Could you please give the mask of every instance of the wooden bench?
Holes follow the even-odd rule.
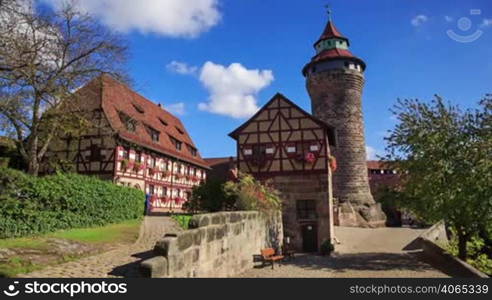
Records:
[[[284,256],[280,255],[275,255],[275,250],[272,248],[261,249],[261,254],[263,261],[263,265],[269,263],[272,265],[272,269],[274,269],[274,262],[283,260]]]

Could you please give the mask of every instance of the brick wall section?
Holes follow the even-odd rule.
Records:
[[[361,99],[364,82],[363,74],[354,70],[343,70],[337,69],[311,74],[307,79],[307,88],[311,99],[313,115],[335,127],[337,131],[336,146],[330,148],[331,153],[336,157],[338,165],[337,171],[333,174],[333,184],[334,196],[342,205],[341,210],[352,210],[360,216],[355,216],[345,224],[343,218],[340,225],[353,226],[384,226],[385,217],[380,208],[376,205],[369,189],[366,159],[364,128]]]
[[[141,263],[141,272],[144,277],[166,277],[170,278],[195,277],[227,277],[235,275],[253,267],[253,256],[260,254],[260,250],[268,247],[279,248],[283,240],[283,231],[280,213],[274,213],[270,217],[257,212],[221,212],[217,213],[197,215],[192,218],[190,225],[193,229],[182,232],[175,237],[166,237],[157,243],[154,249],[155,257]]]
[[[311,175],[300,175],[278,176],[272,178],[274,187],[280,192],[280,197],[282,200],[282,212],[284,232],[284,236],[290,236],[292,247],[298,251],[303,251],[302,230],[302,226],[308,224],[316,225],[318,233],[318,249],[325,240],[331,241],[333,237],[333,226],[329,225],[333,217],[329,192],[329,179],[328,174]],[[317,218],[312,220],[304,220],[298,218],[296,204],[298,200],[312,200],[316,201],[316,210]]]

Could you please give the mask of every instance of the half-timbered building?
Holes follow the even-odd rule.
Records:
[[[239,171],[249,173],[261,180],[269,180],[280,193],[283,203],[283,209],[284,235],[289,237],[290,243],[295,249],[308,252],[318,251],[324,240],[333,241],[333,219],[330,160],[333,168],[329,146],[336,142],[334,130],[326,124],[311,115],[281,94],[277,94],[250,119],[229,135],[237,141],[237,157],[236,161]]]
[[[95,79],[77,91],[74,100],[77,113],[84,114],[90,125],[84,134],[77,137],[65,136],[53,141],[42,165],[44,173],[53,172],[55,167],[60,167],[83,174],[94,175],[104,179],[111,180],[117,184],[141,189],[150,196],[154,207],[169,210],[179,210],[189,198],[193,187],[206,179],[207,164],[201,157],[197,148],[180,120],[162,107],[141,96],[122,83],[108,75],[104,75]]]

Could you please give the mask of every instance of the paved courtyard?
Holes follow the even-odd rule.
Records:
[[[156,241],[163,237],[166,233],[174,233],[182,230],[176,222],[169,217],[159,216],[146,216],[143,222],[138,240],[132,245],[122,247],[108,252],[55,266],[27,274],[17,276],[30,278],[34,277],[45,278],[95,278],[118,277],[139,277],[138,266],[140,261],[153,256],[152,250],[155,245]]]
[[[341,243],[335,246],[337,253],[330,257],[307,254],[300,254],[290,260],[286,260],[280,267],[276,266],[274,270],[269,267],[251,269],[237,277],[247,278],[259,278],[263,277],[270,278],[288,277],[292,278],[307,277],[323,277],[327,278],[350,277],[450,277],[446,273],[435,268],[422,260],[419,253],[403,250],[409,248],[409,244],[424,231],[423,230],[404,228],[381,228],[375,229],[336,227],[335,232],[336,236]]]
[[[297,254],[294,259],[285,261],[280,267],[276,266],[274,270],[269,267],[255,268],[237,276],[242,278],[281,277],[291,278],[308,277],[323,277],[327,278],[346,277],[450,277],[446,273],[433,267],[419,258],[419,254],[403,250],[412,241],[423,232],[422,230],[403,228],[385,228],[373,229],[336,227],[336,235],[340,243],[336,248],[337,253],[330,257],[307,254]],[[108,252],[26,274],[18,277],[64,278],[119,277],[138,277],[138,265],[141,260],[152,257],[152,250],[157,240],[167,233],[174,233],[182,230],[175,221],[168,217],[158,216],[149,216],[144,219],[139,239],[132,245],[119,248]]]

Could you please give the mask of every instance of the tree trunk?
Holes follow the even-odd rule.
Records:
[[[461,260],[466,261],[467,255],[467,242],[469,238],[469,234],[464,233],[462,230],[458,230],[458,249],[459,251],[458,256]]]
[[[28,169],[28,173],[34,176],[38,176],[39,171],[39,167],[40,167],[35,154],[34,156],[30,155],[29,155]]]
[[[36,136],[32,136],[30,137],[29,137],[27,153],[28,155],[27,159],[28,165],[28,173],[32,175],[37,176],[39,172],[38,152],[37,149],[38,141],[38,137]]]

